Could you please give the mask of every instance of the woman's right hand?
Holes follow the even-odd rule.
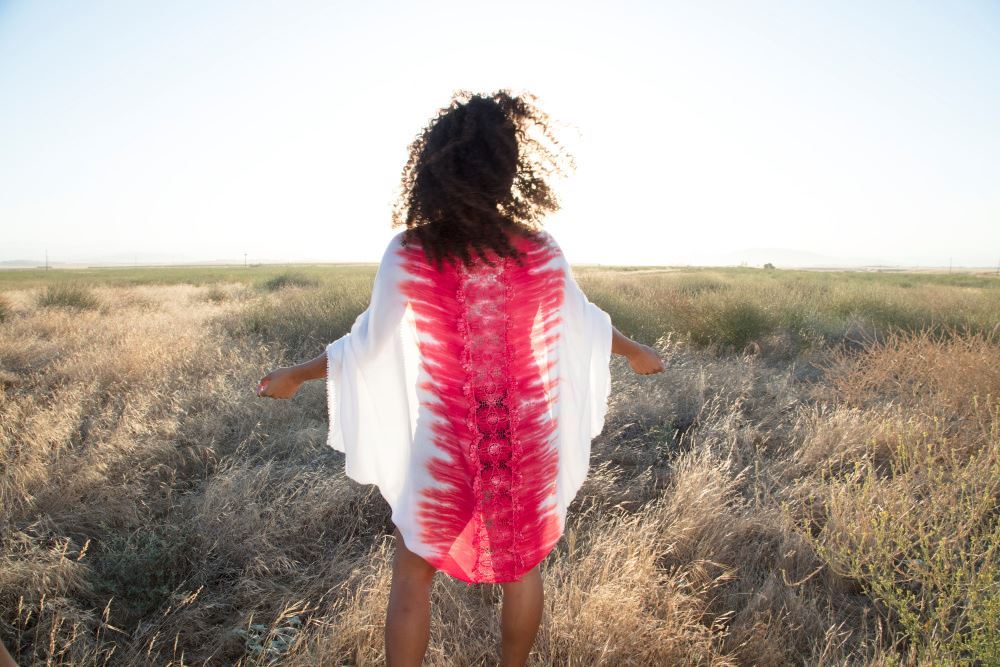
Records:
[[[663,372],[665,368],[663,361],[657,352],[651,347],[640,343],[636,343],[637,347],[628,357],[629,364],[636,373],[642,375],[648,375]]]

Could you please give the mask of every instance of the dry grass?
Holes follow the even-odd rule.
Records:
[[[605,430],[594,443],[591,473],[569,511],[567,533],[543,564],[547,610],[531,664],[931,664],[994,659],[997,654],[997,534],[1000,347],[988,327],[872,338],[872,344],[792,346],[773,356],[775,330],[760,327],[743,354],[728,354],[682,327],[663,327],[655,321],[699,317],[717,327],[793,312],[821,291],[830,295],[813,308],[818,322],[842,299],[835,283],[809,282],[786,310],[762,308],[767,283],[734,284],[731,274],[655,274],[665,283],[593,273],[580,278],[596,302],[621,304],[641,330],[678,332],[656,338],[669,372],[648,378],[631,375],[623,359],[614,358],[612,402]],[[244,285],[91,287],[95,309],[41,307],[37,288],[6,291],[0,333],[0,508],[4,523],[0,553],[0,637],[23,664],[269,664],[308,665],[379,664],[393,553],[389,510],[375,489],[345,478],[341,455],[325,447],[325,394],[320,382],[305,387],[293,403],[262,401],[251,392],[256,379],[275,364],[301,360],[346,331],[366,302],[371,276],[360,272],[321,287],[287,286],[270,292]],[[489,665],[498,655],[500,587],[470,586],[439,574],[433,589],[430,665]],[[944,282],[904,286],[897,277],[861,285],[875,295],[865,308],[877,311],[877,299],[936,299],[972,322],[992,291]],[[862,306],[843,307],[842,337],[858,332],[845,324]],[[714,315],[695,312],[712,302]]]

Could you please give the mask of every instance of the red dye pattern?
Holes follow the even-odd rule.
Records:
[[[429,407],[437,417],[432,426],[433,441],[440,454],[428,460],[428,470],[440,486],[421,489],[416,513],[422,541],[432,548],[429,564],[468,584],[514,582],[551,552],[561,533],[554,503],[544,504],[547,497],[555,493],[558,464],[554,419],[548,413],[557,389],[551,360],[541,369],[532,350],[532,330],[538,317],[546,360],[558,336],[559,311],[564,295],[564,275],[561,268],[545,268],[557,251],[553,245],[517,236],[512,240],[524,254],[522,267],[515,260],[489,255],[498,265],[493,269],[480,260],[470,269],[449,264],[440,272],[427,261],[417,241],[399,250],[410,277],[401,286],[413,309],[420,337],[422,364],[430,379],[420,385],[436,399]]]

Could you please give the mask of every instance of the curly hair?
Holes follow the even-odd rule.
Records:
[[[536,97],[527,93],[515,96],[505,89],[488,95],[457,91],[448,107],[442,108],[410,145],[408,160],[402,172],[400,193],[393,209],[392,228],[407,226],[402,241],[405,246],[416,238],[430,261],[440,270],[445,261],[462,263],[468,267],[474,262],[472,251],[488,264],[493,265],[484,250],[490,249],[499,257],[511,257],[521,265],[521,254],[508,239],[509,232],[531,237],[540,232],[542,218],[560,206],[547,180],[574,167],[573,159],[551,132],[552,119],[536,106]]]

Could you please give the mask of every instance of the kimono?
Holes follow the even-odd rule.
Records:
[[[392,511],[391,516],[407,547],[437,569],[469,584],[517,581],[548,555],[564,532],[567,509],[588,474],[591,442],[603,429],[610,389],[611,321],[609,315],[586,298],[553,236],[543,231],[536,240],[514,235],[511,240],[523,254],[523,263],[490,253],[494,268],[478,259],[472,268],[448,263],[440,272],[427,260],[416,238],[402,245],[402,231],[393,237],[381,258],[369,307],[357,318],[349,332],[327,346],[328,445],[345,454],[345,475],[360,483],[376,485]]]

